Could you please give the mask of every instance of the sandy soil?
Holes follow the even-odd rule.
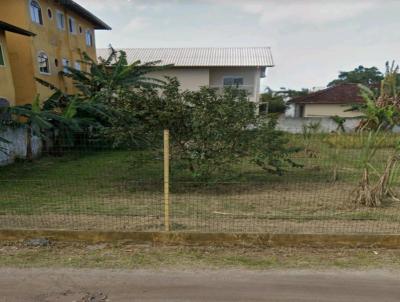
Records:
[[[141,270],[131,271],[48,269],[0,269],[0,302],[40,301],[45,302],[55,302],[90,301],[94,302],[107,301],[234,301],[331,301],[339,302],[344,301],[361,302],[384,301],[388,302],[400,300],[400,272],[378,271],[350,272],[342,271],[327,271],[323,272],[309,271],[278,271],[256,272],[241,270],[195,271],[145,271]]]

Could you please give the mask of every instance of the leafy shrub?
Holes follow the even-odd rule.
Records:
[[[176,78],[171,78],[160,93],[146,91],[142,96],[138,104],[142,113],[140,117],[144,124],[148,125],[148,132],[159,133],[165,128],[170,130],[172,151],[173,156],[185,162],[194,176],[203,178],[215,174],[228,173],[232,166],[246,157],[266,171],[273,173],[281,174],[287,165],[295,165],[290,159],[290,155],[299,149],[287,147],[288,140],[283,133],[275,129],[276,123],[273,119],[269,119],[257,115],[255,104],[249,101],[245,93],[239,90],[230,88],[221,93],[211,88],[204,87],[199,91],[179,91],[179,84]]]
[[[260,105],[260,112],[263,113],[285,113],[288,107],[282,96],[271,91],[268,91],[268,92],[261,94],[260,99],[261,103],[263,103],[262,108]]]

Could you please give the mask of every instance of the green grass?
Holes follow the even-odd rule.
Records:
[[[307,143],[298,135],[289,135],[293,145],[302,145],[313,151],[311,155],[305,151],[296,154],[293,159],[304,166],[300,168],[289,168],[284,176],[271,175],[261,170],[246,159],[235,164],[232,171],[204,182],[194,179],[182,162],[171,161],[171,213],[175,229],[213,231],[247,231],[324,232],[332,230],[339,232],[398,232],[400,219],[400,204],[395,202],[389,203],[378,209],[364,208],[355,209],[350,201],[350,197],[361,175],[360,149],[347,147],[337,150],[325,142],[329,136],[316,136]],[[84,153],[73,152],[60,157],[44,157],[31,163],[21,161],[6,167],[0,167],[0,227],[93,228],[97,229],[138,230],[162,229],[163,213],[162,157],[159,153],[144,151],[105,151]],[[382,170],[391,151],[386,145],[378,151],[373,164],[378,170]],[[332,183],[333,168],[337,164],[339,180]],[[380,222],[372,226],[368,222]],[[398,188],[399,180],[397,174],[396,184]]]
[[[374,269],[374,268],[395,270],[400,269],[400,250],[374,249],[366,248],[360,249],[338,248],[334,249],[312,248],[298,248],[218,247],[212,246],[204,247],[136,245],[127,243],[88,245],[81,243],[56,243],[47,247],[28,247],[21,243],[9,242],[0,244],[0,267],[35,268],[95,268],[118,269],[161,269],[165,268],[184,269],[202,269],[241,268],[254,270],[277,269],[287,268],[292,269],[328,269],[332,268],[345,269]]]

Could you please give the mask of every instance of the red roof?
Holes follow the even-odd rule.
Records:
[[[290,103],[301,104],[357,104],[365,102],[360,95],[360,91],[359,84],[354,84],[346,83],[330,87],[307,95],[294,98],[290,100]]]

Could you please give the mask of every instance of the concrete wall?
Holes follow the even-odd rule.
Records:
[[[260,69],[255,67],[216,67],[204,68],[188,67],[186,68],[173,68],[151,73],[150,76],[159,79],[164,79],[165,76],[173,77],[177,77],[181,85],[182,90],[190,90],[194,91],[198,90],[203,86],[209,86],[217,88],[223,88],[223,78],[229,76],[238,76],[243,77],[245,87],[251,88],[249,98],[252,101],[256,102],[258,101],[260,86]]]
[[[0,98],[7,99],[12,106],[15,102],[15,89],[11,69],[7,48],[7,45],[5,37],[5,32],[0,29],[0,44],[4,61],[4,66],[0,65]]]
[[[94,60],[96,57],[96,50],[95,45],[86,47],[85,32],[88,28],[92,33],[94,40],[94,30],[92,25],[80,16],[72,12],[68,11],[61,5],[52,0],[38,0],[42,11],[43,25],[31,21],[29,2],[28,0],[0,0],[0,19],[35,33],[36,37],[27,37],[12,33],[7,32],[6,37],[8,45],[13,76],[16,92],[16,96],[17,104],[30,103],[35,98],[36,94],[40,94],[41,98],[46,98],[53,93],[47,88],[34,81],[35,76],[53,84],[68,93],[74,93],[75,90],[70,79],[66,79],[58,74],[63,69],[62,62],[63,58],[68,59],[71,67],[78,60],[82,59],[82,53],[87,52]],[[37,56],[40,51],[44,51],[48,55],[50,64],[50,74],[41,74],[39,70]],[[57,10],[63,12],[65,16],[65,30],[60,30],[57,28],[56,15]],[[68,16],[74,17],[76,24],[76,34],[70,34],[68,28]],[[52,18],[48,17],[48,8],[51,12]],[[82,27],[82,33],[79,32],[79,27]],[[54,63],[57,58],[58,66]]]
[[[11,128],[4,130],[0,130],[0,137],[4,138],[10,142],[10,144],[0,143],[0,166],[6,165],[14,162],[16,158],[22,159],[26,158],[26,151],[27,147],[26,142],[26,129],[22,128]],[[39,156],[41,152],[42,148],[42,140],[38,137],[33,137],[32,144],[33,153],[35,157]]]
[[[208,86],[210,81],[209,76],[209,68],[173,68],[155,72],[151,73],[148,77],[153,77],[159,79],[164,79],[165,76],[172,77],[177,77],[181,85],[182,90],[190,90],[194,91],[198,90],[203,86]]]
[[[359,113],[354,111],[350,112],[346,112],[344,111],[350,109],[350,106],[337,104],[306,104],[304,110],[304,117],[330,117],[336,115],[343,117],[354,117],[359,116]]]
[[[277,129],[292,133],[302,133],[303,129],[303,125],[307,125],[313,123],[320,122],[321,128],[320,127],[321,132],[330,133],[328,132],[336,131],[337,125],[331,118],[325,117],[318,118],[314,117],[304,118],[294,118],[282,116],[278,121]],[[350,132],[354,131],[356,127],[359,123],[360,119],[356,118],[348,118],[345,123],[344,127],[345,127],[346,132]]]

